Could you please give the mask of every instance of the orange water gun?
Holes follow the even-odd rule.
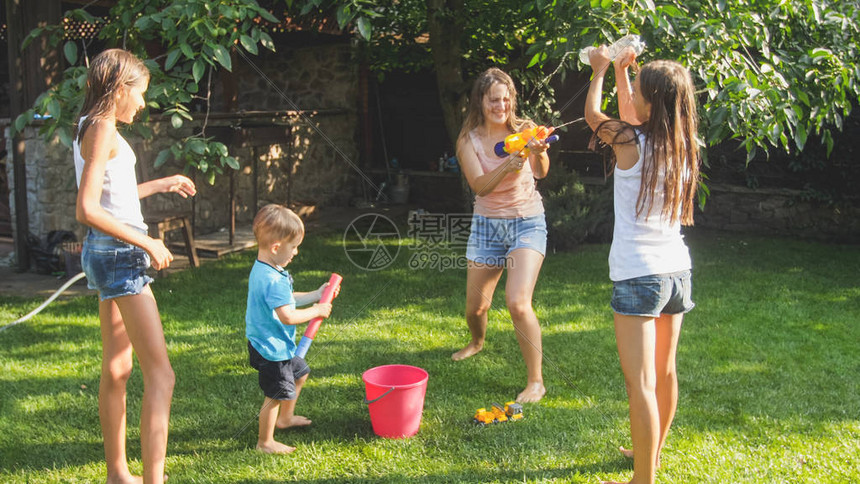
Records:
[[[552,134],[555,128],[553,127],[536,126],[536,127],[527,129],[521,132],[508,135],[505,140],[496,144],[494,150],[497,156],[504,157],[522,152],[521,156],[526,157],[529,155],[528,143],[533,139],[541,141],[545,140],[549,144],[559,140],[558,136]]]

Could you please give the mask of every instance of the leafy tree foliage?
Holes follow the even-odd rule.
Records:
[[[131,51],[146,60],[152,77],[146,99],[148,108],[158,110],[170,118],[171,125],[178,130],[191,118],[191,104],[197,102],[203,104],[208,115],[213,73],[218,69],[232,70],[231,50],[238,47],[254,55],[262,48],[274,50],[272,39],[265,31],[265,22],[278,22],[277,18],[253,0],[119,0],[110,11],[110,20],[101,27],[98,37],[110,47],[121,47]],[[64,72],[62,81],[38,98],[34,107],[15,119],[14,128],[20,130],[37,116],[46,120],[40,134],[49,137],[56,135],[65,144],[70,146],[73,138],[73,127],[83,102],[88,57],[74,41],[66,41],[62,48],[69,66]],[[202,129],[191,136],[178,140],[158,155],[155,165],[160,166],[172,156],[205,173],[212,184],[216,174],[227,168],[238,169],[240,164],[229,154],[226,145],[206,136],[205,120]],[[34,29],[25,41],[47,34],[54,49],[63,42],[63,25],[55,25]],[[82,8],[66,12],[65,17],[97,24],[102,22]],[[133,126],[145,136],[150,135],[145,124],[139,123]]]
[[[387,0],[376,3],[336,0],[303,1],[306,14],[317,9],[338,9],[340,20],[355,20],[367,42],[369,58],[377,71],[440,64],[440,56],[456,56],[467,78],[490,65],[499,65],[516,74],[527,92],[537,93],[530,104],[533,116],[551,119],[561,100],[552,99],[554,93],[545,83],[545,72],[552,71],[563,78],[567,72],[590,68],[580,65],[573,54],[584,46],[610,42],[628,33],[640,34],[649,45],[641,60],[668,58],[679,60],[693,71],[702,94],[703,136],[711,146],[729,138],[741,141],[750,162],[759,151],[775,147],[787,152],[802,151],[811,135],[818,137],[831,153],[834,129],[841,130],[842,123],[860,97],[860,6],[856,0],[693,0],[684,2],[647,0],[541,0],[484,2],[471,0]],[[431,43],[415,43],[427,29],[427,15],[443,15],[447,22],[462,23],[457,48],[430,55]]]
[[[264,9],[254,0],[120,0],[111,10],[111,20],[100,32],[101,39],[144,55],[145,43],[162,45],[163,51],[152,64],[153,80],[150,90],[150,108],[163,110],[177,128],[190,118],[189,105],[197,98],[208,104],[213,69],[232,69],[230,51],[235,48],[255,54],[260,47],[274,50],[263,21],[276,21],[268,8],[287,8],[296,15],[334,16],[341,27],[353,26],[362,43],[364,57],[380,75],[392,70],[416,70],[431,66],[436,72],[448,133],[455,137],[470,78],[492,64],[503,67],[519,79],[527,96],[525,113],[537,119],[558,121],[561,99],[555,99],[547,72],[563,81],[570,72],[587,69],[572,54],[584,46],[612,41],[627,33],[641,34],[648,46],[641,59],[673,58],[687,65],[695,75],[702,97],[703,138],[711,145],[734,138],[746,149],[747,162],[774,147],[787,152],[802,151],[811,137],[820,139],[830,154],[834,135],[860,97],[860,6],[856,0],[692,0],[684,2],[646,0],[500,0],[493,2],[464,0],[270,0]],[[39,99],[33,109],[14,122],[18,130],[36,114],[51,114],[44,128],[45,135],[57,132],[66,143],[71,139],[71,127],[85,79],[82,57],[74,43],[65,43],[63,51],[70,64],[61,83]],[[236,166],[224,147],[205,137],[205,131],[178,143],[157,159],[163,163],[171,154],[212,175],[226,166]],[[33,35],[52,34],[58,46],[62,27],[39,28]],[[95,22],[83,9],[66,15]]]

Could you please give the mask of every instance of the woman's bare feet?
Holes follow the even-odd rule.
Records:
[[[622,446],[619,446],[618,450],[620,451],[623,456],[627,458],[632,459],[634,458],[634,453],[633,449],[628,449]],[[660,458],[658,455],[655,465],[655,469],[660,469],[661,465]]]
[[[283,422],[279,419],[276,423],[276,429],[285,429],[293,427],[302,427],[311,425],[312,421],[306,417],[298,415],[294,415],[290,418]]]
[[[535,382],[531,383],[528,383],[526,387],[516,398],[516,402],[521,403],[531,403],[536,402],[542,399],[546,392],[546,390],[542,382]]]
[[[465,359],[474,355],[482,350],[482,344],[477,344],[470,342],[467,346],[460,350],[452,354],[452,359],[455,361],[459,361]]]
[[[273,440],[267,443],[262,443],[258,442],[256,448],[258,451],[269,454],[288,454],[294,452],[297,448],[289,446]]]

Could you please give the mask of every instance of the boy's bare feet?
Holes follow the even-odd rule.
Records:
[[[482,345],[480,345],[470,342],[467,346],[460,350],[452,354],[452,360],[457,361],[463,360],[476,354],[482,350]]]
[[[258,451],[269,454],[288,454],[294,452],[297,448],[289,446],[273,440],[267,443],[262,443],[258,442],[256,448]]]
[[[536,402],[542,399],[546,392],[546,390],[542,382],[535,382],[531,383],[528,383],[526,387],[516,398],[516,402],[521,403],[531,403]]]
[[[293,415],[291,418],[283,422],[280,421],[280,418],[276,423],[276,429],[285,429],[293,427],[300,427],[307,426],[311,425],[312,421],[306,417],[298,415]]]

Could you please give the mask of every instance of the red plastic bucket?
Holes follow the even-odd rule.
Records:
[[[373,430],[376,435],[387,438],[402,438],[414,436],[419,430],[427,384],[429,376],[424,369],[407,365],[384,365],[367,370],[362,375],[366,392],[365,402],[368,406]]]

